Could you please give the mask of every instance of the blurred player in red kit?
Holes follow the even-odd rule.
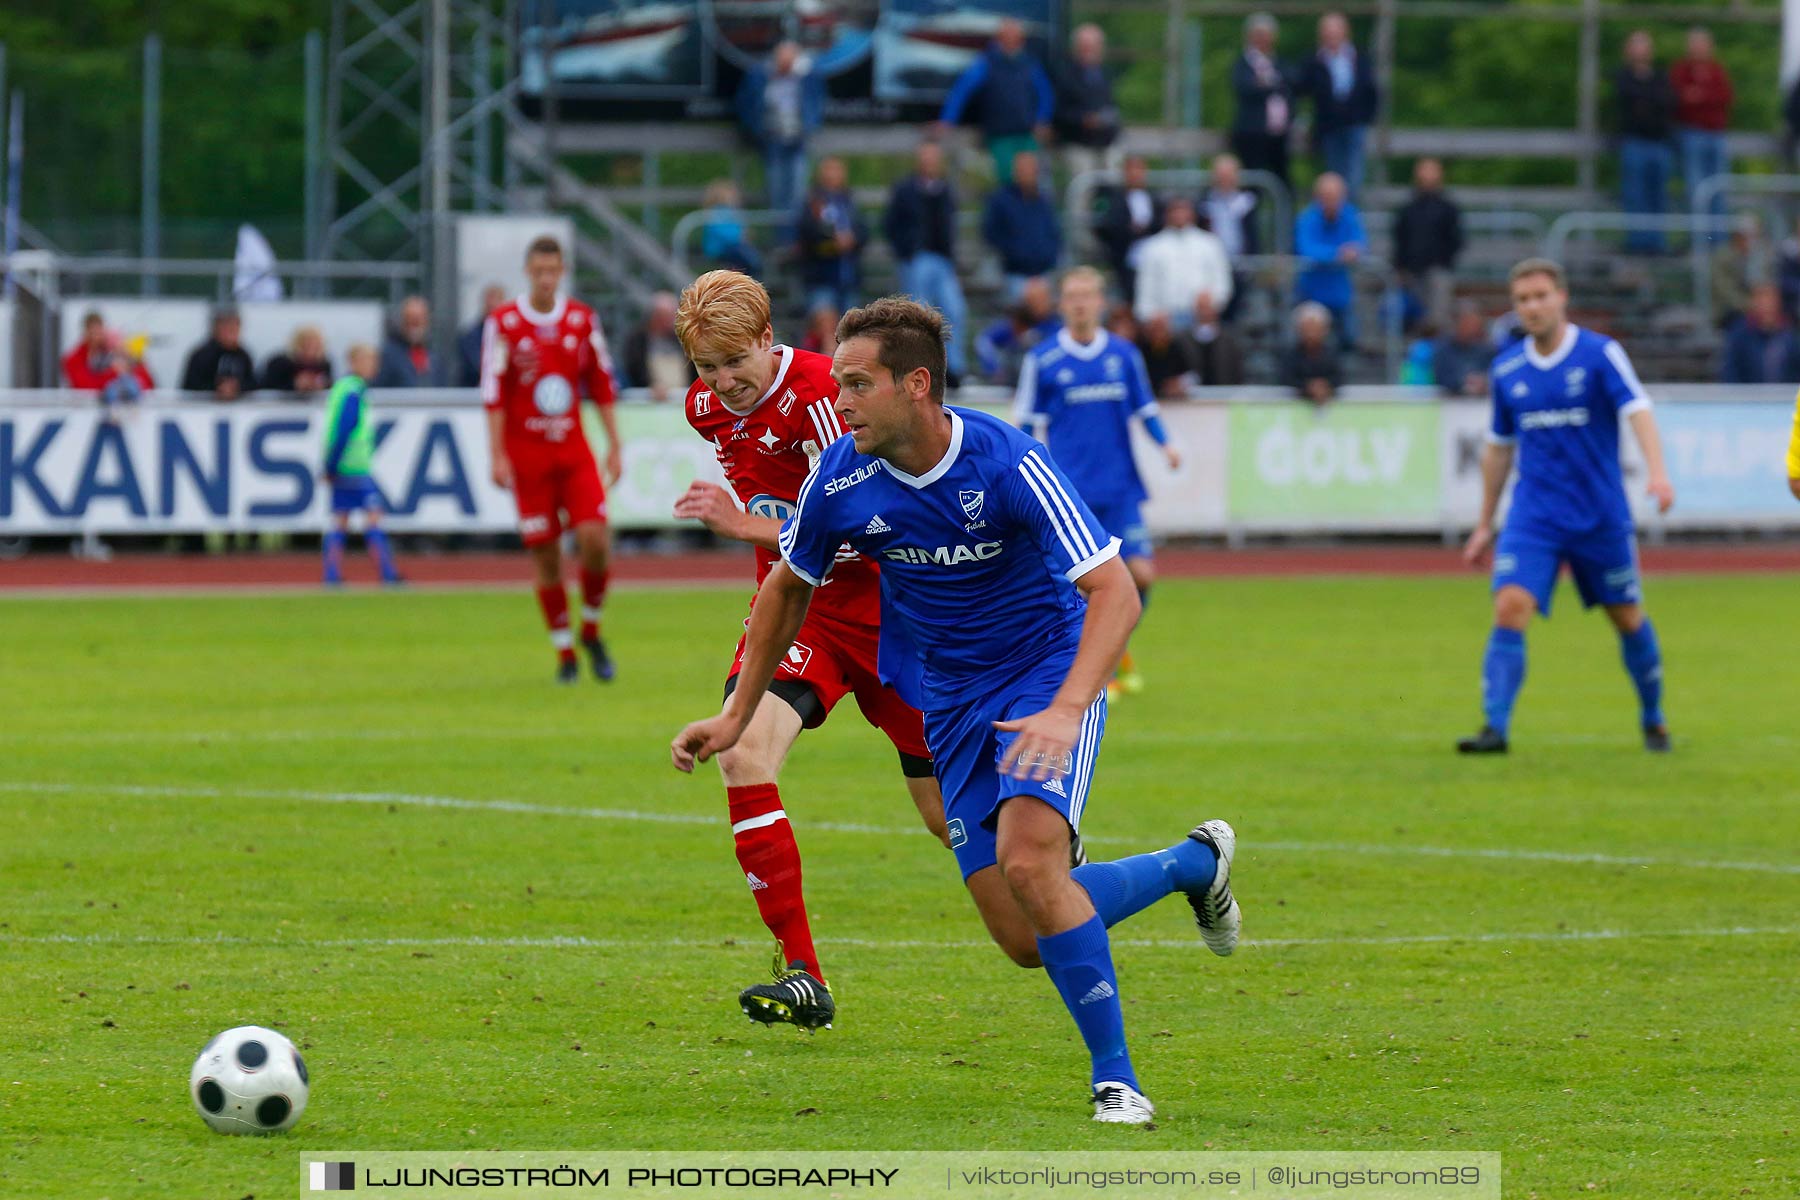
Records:
[[[830,1025],[836,1007],[820,968],[802,893],[799,851],[775,779],[801,729],[819,726],[838,701],[851,694],[866,718],[895,744],[907,787],[928,828],[945,841],[942,801],[919,714],[878,677],[879,572],[873,563],[846,548],[823,586],[748,730],[733,749],[720,755],[737,856],[762,917],[779,944],[773,983],[754,985],[740,993],[740,1006],[752,1019],[767,1023],[786,1022],[811,1029]],[[715,483],[695,482],[674,508],[676,517],[698,519],[716,534],[755,545],[758,584],[778,558],[777,537],[818,454],[844,431],[832,407],[838,393],[828,356],[773,344],[769,296],[760,283],[741,273],[722,270],[701,275],[681,296],[675,331],[700,376],[685,399],[687,420],[714,448],[739,503]],[[743,648],[742,640],[724,690],[728,697],[735,685]]]
[[[533,240],[525,257],[529,293],[496,309],[484,323],[480,388],[488,416],[493,480],[498,487],[513,490],[519,515],[519,532],[534,562],[537,597],[558,656],[557,681],[571,685],[579,677],[559,544],[565,527],[573,532],[578,557],[582,606],[580,640],[598,680],[611,681],[615,670],[600,636],[599,619],[608,579],[609,542],[604,485],[580,417],[581,386],[598,409],[606,433],[605,484],[616,482],[621,472],[621,443],[614,414],[615,391],[611,356],[593,309],[559,292],[566,269],[560,243],[548,236]]]

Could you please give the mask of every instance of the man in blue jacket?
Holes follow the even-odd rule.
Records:
[[[745,76],[736,95],[737,116],[748,137],[760,147],[764,158],[768,208],[787,214],[796,214],[808,179],[807,142],[823,121],[825,91],[822,79],[801,56],[798,44],[785,40],[775,47],[768,62],[752,68]]]
[[[1011,181],[1011,168],[1020,151],[1036,151],[1046,139],[1055,109],[1055,89],[1043,64],[1027,51],[1024,24],[1012,17],[999,22],[994,42],[954,81],[940,114],[938,134],[960,121],[971,104],[975,105],[985,144],[993,159],[997,179],[1003,186]]]
[[[1726,338],[1722,375],[1722,382],[1745,384],[1800,382],[1800,340],[1782,312],[1779,291],[1773,284],[1759,284],[1751,290],[1746,313],[1731,329]]]
[[[1344,350],[1353,350],[1355,341],[1354,296],[1351,268],[1368,250],[1367,238],[1357,208],[1347,200],[1344,179],[1329,171],[1319,177],[1314,186],[1314,201],[1301,213],[1296,223],[1295,252],[1305,263],[1296,282],[1298,301],[1315,301],[1330,310]]]
[[[1040,186],[1040,164],[1034,152],[1022,151],[1015,155],[1012,165],[1012,181],[1000,187],[989,197],[983,217],[983,237],[1000,253],[1009,301],[1016,300],[1027,279],[1054,272],[1061,250],[1061,231],[1057,211],[1046,190]]]

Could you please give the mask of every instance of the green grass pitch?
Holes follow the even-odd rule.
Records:
[[[1488,619],[1479,578],[1192,581],[1161,586],[1137,642],[1149,688],[1113,710],[1085,826],[1098,857],[1167,845],[1207,816],[1234,821],[1247,944],[1226,961],[1204,952],[1178,899],[1114,931],[1129,1034],[1159,1122],[1148,1132],[1090,1122],[1084,1052],[1049,986],[988,946],[947,854],[917,827],[890,748],[848,708],[799,746],[781,781],[806,859],[808,895],[842,1014],[818,1037],[750,1026],[734,994],[766,970],[768,945],[731,854],[717,774],[677,775],[665,747],[682,721],[715,710],[745,591],[624,591],[608,612],[620,682],[558,690],[528,592],[5,601],[0,616],[0,1192],[69,1197],[287,1195],[303,1149],[1499,1149],[1509,1196],[1791,1196],[1800,1191],[1794,1099],[1800,1092],[1800,842],[1793,576],[1652,578],[1678,752],[1645,755],[1614,636],[1565,589],[1555,621],[1535,625],[1512,757],[1459,762],[1449,745],[1476,724],[1476,669]],[[310,1110],[289,1136],[231,1140],[206,1131],[184,1096],[188,1065],[212,1032],[246,1022],[277,1024],[305,1048],[314,1079]]]

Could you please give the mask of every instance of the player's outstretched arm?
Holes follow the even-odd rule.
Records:
[[[995,723],[997,730],[1018,732],[999,768],[1015,778],[1042,780],[1050,776],[1066,774],[1084,714],[1098,697],[1117,668],[1130,635],[1142,612],[1139,594],[1124,561],[1115,554],[1074,581],[1088,602],[1075,660],[1050,707],[1026,717]]]
[[[779,562],[774,564],[757,594],[747,632],[745,649],[736,688],[718,716],[688,724],[671,743],[672,763],[678,770],[691,773],[695,765],[735,745],[753,716],[776,671],[802,626],[812,594],[813,586]]]
[[[1481,460],[1483,494],[1479,518],[1476,527],[1467,540],[1463,550],[1464,561],[1472,566],[1481,563],[1494,543],[1494,522],[1499,501],[1512,468],[1517,448],[1512,444],[1489,441],[1484,447]]]
[[[1659,431],[1650,408],[1642,408],[1630,413],[1628,418],[1634,435],[1644,456],[1649,477],[1647,491],[1657,502],[1659,512],[1666,513],[1673,505],[1675,497],[1673,486],[1667,473]]]
[[[505,415],[502,409],[489,407],[487,414],[491,466],[490,471],[491,477],[496,486],[509,491],[515,482],[513,468],[505,449],[504,436]]]
[[[715,535],[749,543],[774,553],[779,553],[779,538],[782,522],[779,518],[755,516],[740,509],[726,490],[717,484],[696,480],[676,503],[672,514],[677,518],[698,520]]]

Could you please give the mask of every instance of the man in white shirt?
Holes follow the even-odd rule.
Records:
[[[1165,229],[1141,243],[1134,310],[1140,322],[1165,315],[1178,330],[1185,332],[1194,325],[1196,304],[1205,296],[1214,311],[1223,312],[1230,302],[1234,287],[1229,257],[1221,238],[1196,226],[1194,201],[1185,196],[1177,196],[1167,201]]]

